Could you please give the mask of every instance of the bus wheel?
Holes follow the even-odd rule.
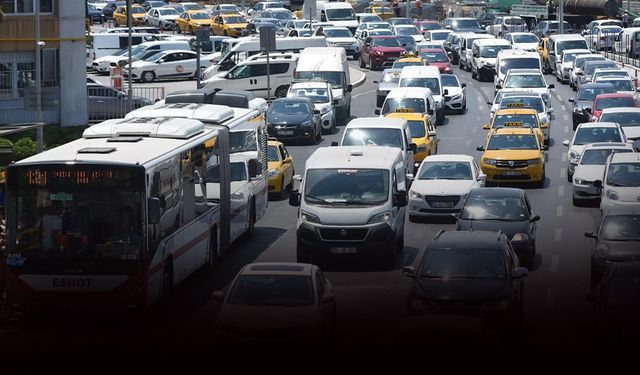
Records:
[[[162,288],[162,297],[166,297],[172,294],[173,288],[173,266],[171,258],[166,258],[163,271]]]

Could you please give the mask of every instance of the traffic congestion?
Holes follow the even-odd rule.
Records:
[[[625,29],[619,19],[599,19],[575,29],[541,21],[532,26],[526,17],[497,13],[486,27],[475,17],[457,15],[454,9],[441,20],[398,16],[398,2],[374,2],[359,10],[351,2],[316,1],[315,6],[268,1],[244,9],[229,3],[205,8],[197,3],[146,1],[131,8],[137,41],[130,57],[120,38],[126,38],[126,3],[87,1],[106,15],[110,6],[113,27],[95,24],[87,54],[89,104],[95,99],[93,122],[79,139],[18,162],[7,170],[7,229],[6,305],[16,310],[17,342],[55,343],[57,335],[98,342],[114,332],[134,343],[168,335],[179,342],[206,342],[212,345],[273,345],[322,344],[346,351],[372,346],[396,349],[415,345],[442,350],[442,345],[510,350],[514,344],[532,351],[571,346],[577,351],[601,343],[631,343],[638,333],[640,278],[640,92],[637,69],[609,59],[603,52]],[[33,310],[96,305],[149,313],[148,321],[78,332],[41,328],[28,317]],[[112,88],[114,73],[140,87],[163,87],[163,98],[127,97],[122,85]],[[265,55],[259,32],[275,29],[275,49]],[[207,29],[206,42],[195,41],[199,29]],[[120,104],[104,105],[106,95],[117,97]]]

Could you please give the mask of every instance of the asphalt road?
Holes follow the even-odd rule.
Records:
[[[566,148],[560,143],[571,136],[571,115],[567,100],[574,95],[571,89],[556,82],[553,76],[547,76],[547,82],[558,85],[552,92],[552,107],[556,110],[551,122],[551,147],[547,153],[546,178],[544,189],[526,188],[536,214],[541,215],[537,235],[537,262],[525,282],[524,324],[522,335],[517,344],[532,348],[588,348],[592,345],[593,307],[584,298],[589,289],[589,258],[592,245],[582,234],[586,231],[593,230],[599,217],[598,208],[575,208],[571,202],[571,184],[566,181]],[[155,307],[143,324],[109,317],[84,321],[48,318],[43,320],[18,319],[0,330],[0,343],[56,348],[65,343],[101,344],[111,338],[131,346],[153,338],[169,338],[176,343],[214,342],[212,328],[219,305],[211,298],[211,293],[228,285],[239,269],[248,262],[263,261],[295,261],[295,235],[296,209],[285,200],[270,200],[266,216],[256,224],[256,235],[250,242],[239,242],[212,272],[199,272],[177,288],[174,297]],[[338,348],[346,351],[365,345],[385,345],[399,321],[405,316],[406,298],[411,281],[401,275],[401,267],[417,263],[430,239],[441,229],[454,230],[454,224],[446,222],[412,223],[407,220],[405,230],[405,251],[398,256],[392,270],[381,271],[371,264],[348,264],[323,268],[335,289],[338,316],[336,337]],[[439,153],[462,153],[481,158],[475,147],[482,144],[486,135],[480,126],[489,120],[487,101],[493,98],[493,83],[471,80],[470,73],[454,70],[467,86],[468,113],[461,115],[449,115],[444,125],[438,127]],[[353,92],[352,115],[356,117],[374,116],[376,81],[382,73],[366,71],[367,81]],[[303,173],[305,160],[317,147],[327,146],[341,137],[343,126],[338,134],[326,135],[318,146],[287,146],[294,159],[296,173]]]

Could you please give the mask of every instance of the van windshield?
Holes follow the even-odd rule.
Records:
[[[512,49],[510,45],[496,45],[492,46],[484,46],[480,48],[480,57],[487,58],[496,58],[499,51],[508,49]]]
[[[378,128],[353,128],[347,129],[344,138],[342,142],[342,146],[381,146],[394,147],[402,149],[403,148],[402,133],[401,129],[380,127]]]
[[[582,39],[577,39],[579,40],[570,40],[558,41],[556,44],[557,55],[561,55],[564,50],[573,49],[589,49],[589,47],[586,41]]]
[[[506,74],[507,71],[511,69],[540,69],[540,62],[539,58],[512,58],[510,59],[501,59],[500,63],[499,70],[501,74]]]
[[[386,203],[389,198],[389,171],[381,169],[310,169],[307,173],[305,178],[304,199],[306,203],[316,205],[374,206]]]
[[[417,78],[406,78],[400,80],[399,87],[422,87],[429,88],[433,95],[440,95],[440,83],[438,78],[421,78],[415,77]]]
[[[335,72],[331,71],[296,71],[295,78],[302,80],[311,80],[315,78],[320,78],[329,82],[332,86],[332,88],[342,88],[344,85],[345,76],[344,72],[340,71]]]
[[[355,12],[350,8],[345,8],[341,9],[326,9],[326,13],[328,21],[356,20]]]

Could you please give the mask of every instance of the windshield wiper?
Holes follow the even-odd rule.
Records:
[[[420,278],[425,278],[440,279],[444,278],[444,276],[432,275],[420,275]]]
[[[331,205],[334,202],[330,202],[324,199],[311,195],[307,195],[309,194],[305,195],[305,198],[315,200],[322,203]]]

